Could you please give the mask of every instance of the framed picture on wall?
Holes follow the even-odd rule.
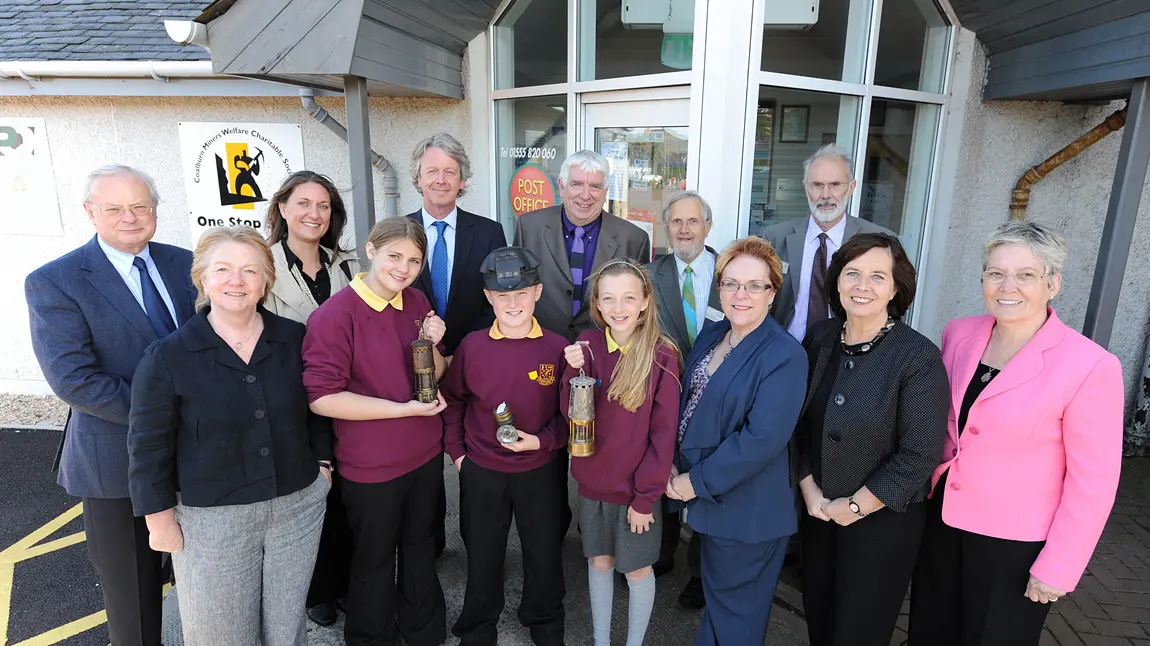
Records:
[[[783,105],[780,112],[779,139],[780,143],[806,143],[808,138],[810,105],[793,105],[789,106]]]

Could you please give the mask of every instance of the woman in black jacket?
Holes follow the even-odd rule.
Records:
[[[171,335],[149,346],[133,378],[128,437],[130,493],[135,514],[146,518],[151,549],[170,553],[180,589],[179,600],[184,643],[190,646],[261,643],[267,646],[306,646],[305,599],[316,556],[331,477],[331,424],[310,413],[302,380],[303,324],[270,313],[261,306],[275,278],[271,252],[254,228],[210,229],[199,241],[192,263],[192,279],[199,293],[196,314]]]
[[[810,367],[808,392],[795,434],[798,479],[806,510],[800,521],[803,567],[801,580],[811,646],[885,646],[889,641],[914,568],[925,521],[925,500],[934,468],[938,465],[947,428],[948,380],[938,347],[899,320],[914,301],[915,271],[897,237],[877,233],[852,236],[833,256],[826,280],[828,300],[836,316],[813,327],[804,340]]]

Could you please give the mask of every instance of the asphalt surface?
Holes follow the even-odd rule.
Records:
[[[62,644],[70,646],[105,646],[108,642],[106,626],[100,623],[71,636],[62,636],[60,627],[103,610],[98,583],[83,541],[14,563],[6,641],[3,637],[5,555],[12,561],[14,544],[74,508],[79,501],[66,495],[56,483],[51,467],[60,435],[55,431],[0,430],[0,549],[0,644],[35,646]],[[686,611],[677,604],[677,595],[688,578],[683,545],[673,573],[658,579],[656,604],[645,643],[649,645],[692,644],[702,612]],[[567,643],[573,645],[591,644],[586,568],[576,531],[572,528],[564,547]],[[458,482],[453,465],[444,463],[449,498],[448,547],[438,566],[447,601],[449,622],[455,620],[461,610],[465,580],[466,555],[457,531]],[[522,589],[521,556],[517,537],[513,528],[506,566],[507,605],[501,618],[499,644],[509,646],[530,645],[527,631],[518,624],[515,613]],[[779,605],[774,606],[767,646],[786,646],[808,644],[804,621]],[[627,584],[616,582],[612,643],[623,644],[626,638]],[[165,602],[165,643],[169,646],[180,646],[177,589]],[[328,629],[309,624],[309,645],[342,645],[342,613],[338,624]],[[79,514],[30,546],[41,545],[84,531]],[[457,644],[459,640],[449,637],[447,644]]]

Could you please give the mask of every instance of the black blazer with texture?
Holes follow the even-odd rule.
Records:
[[[817,483],[829,499],[853,495],[864,483],[877,498],[894,511],[905,511],[907,504],[924,500],[928,492],[930,479],[940,460],[947,427],[949,404],[949,382],[939,349],[929,339],[899,321],[870,352],[849,356],[841,353],[840,366],[826,405],[823,428],[811,428],[805,415],[820,381],[826,375],[834,344],[839,343],[844,322],[836,317],[813,326],[802,344],[808,355],[809,369],[807,394],[795,433],[795,452],[799,481],[811,473],[811,459],[821,458],[822,482]],[[810,433],[821,433],[822,456],[809,455]]]
[[[480,268],[484,259],[494,250],[507,246],[505,233],[501,225],[496,221],[458,209],[450,287],[446,314],[437,312],[447,325],[443,341],[447,355],[452,355],[460,342],[470,332],[490,327],[494,321],[493,309],[483,293],[484,283]],[[428,242],[427,261],[414,286],[424,293],[430,303],[435,304],[435,300],[430,271],[431,254],[434,242],[433,236]],[[407,216],[423,225],[422,209]]]
[[[128,435],[129,487],[135,515],[142,516],[175,507],[177,490],[184,506],[207,507],[258,502],[299,491],[312,483],[320,474],[317,460],[332,458],[330,420],[310,412],[302,380],[302,343],[305,325],[273,314],[260,307],[265,326],[246,365],[214,331],[207,319],[208,309],[200,311],[174,333],[147,348],[133,379]]]

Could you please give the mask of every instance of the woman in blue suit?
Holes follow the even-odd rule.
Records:
[[[769,243],[754,236],[733,241],[717,258],[716,269],[725,320],[704,328],[687,360],[676,463],[668,487],[667,496],[686,503],[686,521],[701,537],[702,579],[707,606],[695,642],[696,646],[761,644],[765,641],[770,611],[789,536],[796,531],[794,495],[790,486],[788,445],[804,398],[808,365],[803,348],[768,313],[782,279],[781,262]]]

